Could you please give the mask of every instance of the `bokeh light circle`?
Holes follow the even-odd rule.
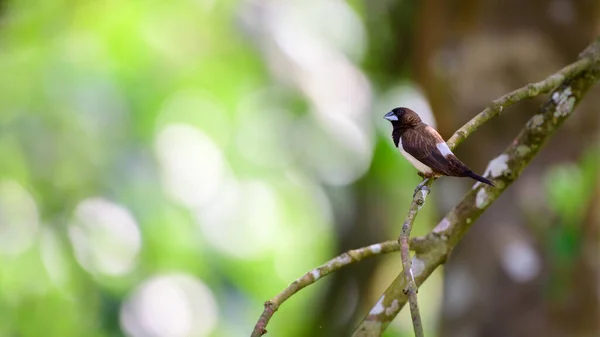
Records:
[[[125,301],[121,308],[120,317],[121,325],[128,336],[133,337],[182,337],[189,336],[200,337],[207,336],[215,329],[218,319],[218,309],[213,293],[204,283],[190,275],[184,274],[173,274],[156,276],[142,283]]]
[[[72,220],[69,225],[68,234],[75,251],[75,255],[79,263],[89,272],[95,274],[102,274],[112,276],[122,275],[128,272],[134,267],[141,248],[141,238],[138,226],[134,218],[126,208],[108,200],[96,197],[83,200],[76,208]]]
[[[39,228],[39,218],[36,204],[31,194],[15,181],[10,180],[0,181],[0,253],[10,254],[11,255],[21,253],[31,246],[38,234]]]

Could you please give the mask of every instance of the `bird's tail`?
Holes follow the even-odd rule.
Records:
[[[495,185],[489,180],[477,174],[470,170],[469,170],[463,174],[466,176],[472,178],[478,181],[495,187]]]

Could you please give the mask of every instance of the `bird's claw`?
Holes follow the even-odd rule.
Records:
[[[422,190],[426,191],[428,194],[430,191],[430,190],[428,186],[426,186],[427,181],[428,182],[430,178],[425,178],[415,189],[413,195],[413,199],[419,191]]]
[[[414,190],[413,197],[414,198],[418,192],[422,190],[427,192],[425,193],[429,194],[430,192],[430,188],[426,186],[419,186]]]

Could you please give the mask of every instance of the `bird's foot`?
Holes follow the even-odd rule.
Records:
[[[413,199],[419,191],[422,190],[426,191],[428,194],[430,191],[429,187],[426,186],[426,183],[431,179],[429,178],[425,178],[415,189],[413,195]]]
[[[422,186],[422,187],[415,189],[414,193],[413,194],[413,198],[415,197],[418,192],[422,190],[422,191],[426,191],[427,194],[431,193],[430,192],[430,188],[426,186]]]

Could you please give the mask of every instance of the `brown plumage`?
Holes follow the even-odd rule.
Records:
[[[454,155],[438,132],[430,126],[422,122],[419,116],[413,110],[406,108],[395,108],[383,117],[392,123],[393,127],[392,137],[395,144],[406,159],[417,168],[423,177],[428,178],[444,176],[469,177],[486,184],[494,186],[491,181],[475,173],[471,170]]]

